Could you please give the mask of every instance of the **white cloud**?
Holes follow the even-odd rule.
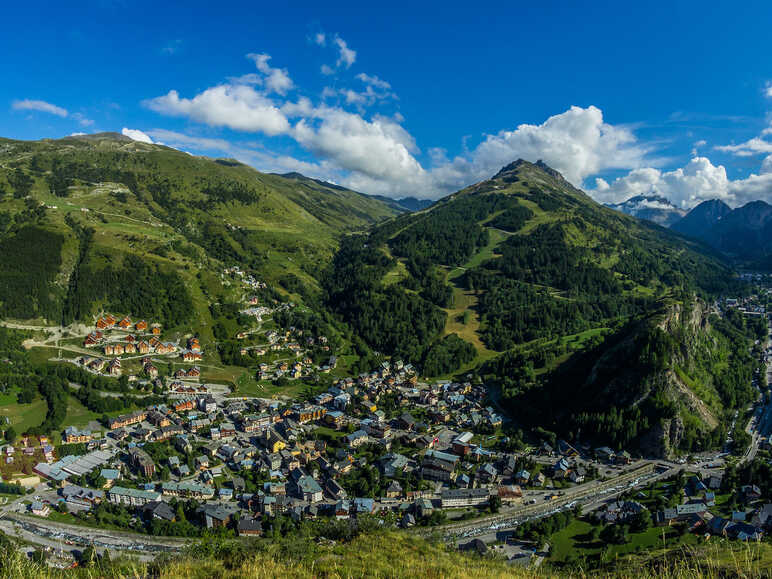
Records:
[[[320,72],[324,75],[326,76],[330,76],[334,74],[334,69],[328,65],[327,64],[323,64],[320,68]]]
[[[761,137],[755,137],[740,144],[732,145],[717,146],[716,149],[725,152],[732,153],[737,156],[752,156],[758,154],[765,154],[772,153],[772,144]],[[763,132],[762,135],[765,135],[769,133]]]
[[[201,153],[220,153],[236,159],[244,163],[259,167],[261,171],[280,172],[298,171],[322,179],[332,180],[336,174],[335,168],[325,163],[311,163],[296,159],[287,155],[276,155],[257,150],[247,145],[234,143],[224,139],[194,136],[163,129],[154,129],[148,132],[155,140],[162,140],[169,146],[185,152],[192,150]]]
[[[769,98],[772,98],[772,82],[768,81],[765,86],[764,91],[763,91],[765,96]]]
[[[227,127],[232,129],[250,132],[260,132],[270,135],[286,134],[290,128],[288,120],[270,99],[250,86],[242,85],[224,84],[209,88],[191,99],[181,98],[176,90],[172,90],[166,95],[143,101],[147,107],[162,114],[177,116],[186,116],[196,121],[213,126]]]
[[[259,54],[251,53],[246,57],[253,60],[259,71],[265,75],[264,85],[268,92],[274,92],[281,95],[284,95],[295,86],[289,75],[287,69],[280,69],[271,67],[268,63],[272,56],[264,53]]]
[[[135,141],[151,144],[153,144],[153,141],[150,136],[141,130],[133,129],[128,128],[124,127],[121,132],[121,134],[130,138]]]
[[[376,117],[369,121],[358,115],[335,108],[321,107],[314,111],[315,119],[300,119],[292,134],[299,144],[342,169],[354,173],[345,180],[350,183],[380,183],[379,192],[390,188],[419,185],[425,177],[425,172],[412,153],[417,151],[414,140],[401,126],[386,118]]]
[[[761,167],[761,173],[764,174],[772,173],[772,155],[768,155],[763,161]]]
[[[601,179],[596,179],[596,189],[588,192],[597,200],[606,203],[619,203],[637,195],[659,195],[668,199],[677,206],[686,209],[708,199],[722,199],[727,202],[734,202],[734,194],[730,189],[730,183],[725,168],[721,165],[715,166],[706,157],[694,157],[682,168],[664,172],[654,168],[646,168],[634,169],[625,176],[615,179],[610,185]]]
[[[71,133],[69,136],[73,137],[78,136],[84,136],[88,134],[84,132],[73,132],[75,133]]]
[[[368,75],[365,73],[360,73],[355,77],[366,84],[382,90],[391,90],[391,85],[387,82],[381,79],[374,75],[372,76]]]
[[[339,67],[343,66],[347,69],[351,67],[351,66],[356,60],[357,52],[348,47],[346,42],[340,36],[336,35],[334,41],[339,51],[339,56],[336,65]]]
[[[11,107],[15,110],[26,110],[43,112],[62,117],[67,117],[69,113],[66,109],[42,100],[23,99],[23,100],[14,100]]]
[[[326,44],[326,36],[324,32],[317,32],[314,36],[313,38],[315,43],[320,46],[325,46]]]

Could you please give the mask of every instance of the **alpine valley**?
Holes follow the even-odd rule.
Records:
[[[62,534],[83,548],[78,565],[136,575],[207,576],[316,575],[426,575],[507,576],[512,570],[503,561],[468,559],[418,535],[432,527],[452,545],[483,552],[499,537],[489,529],[529,516],[507,533],[519,550],[596,523],[611,512],[605,499],[642,497],[644,514],[628,522],[633,537],[651,534],[648,509],[668,512],[661,485],[685,484],[681,466],[689,456],[723,456],[730,479],[770,486],[759,458],[768,421],[765,373],[768,285],[763,274],[736,274],[737,266],[769,259],[770,212],[763,202],[732,210],[717,202],[704,203],[684,216],[660,198],[638,198],[613,208],[600,205],[542,161],[515,160],[490,177],[434,202],[371,196],[297,173],[265,174],[235,160],[207,158],[109,133],[36,141],[0,140],[0,373],[7,448],[21,450],[0,466],[8,498],[0,531],[22,526],[32,544],[48,544],[40,518],[56,516]],[[114,564],[87,544],[93,527],[116,534],[119,553],[171,551],[170,565],[121,558]],[[571,553],[584,543],[574,535],[550,557],[551,570],[575,569]],[[609,522],[599,536],[606,545],[625,545],[626,528]],[[6,568],[25,569],[12,540],[2,537]],[[637,551],[624,551],[618,573],[638,569]],[[590,555],[588,566],[608,570],[603,556]],[[231,542],[231,535],[264,537],[259,543]],[[673,535],[670,553],[695,535]],[[623,213],[633,207],[650,211],[638,219]],[[25,503],[28,478],[38,495]],[[413,537],[386,528],[415,528]],[[181,537],[203,539],[190,547]]]

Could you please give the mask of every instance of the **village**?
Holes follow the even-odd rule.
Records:
[[[222,385],[202,381],[199,365],[205,354],[195,334],[178,341],[164,341],[160,324],[107,314],[99,317],[82,344],[96,353],[67,361],[93,373],[111,377],[126,376],[135,388],[150,383],[166,402],[107,417],[98,428],[66,427],[59,454],[48,436],[27,436],[1,449],[4,465],[33,465],[31,474],[15,479],[30,491],[0,507],[6,513],[88,526],[107,521],[115,528],[158,534],[194,536],[213,531],[259,537],[282,516],[297,522],[322,518],[341,521],[370,515],[401,528],[447,527],[459,548],[485,552],[490,544],[501,544],[499,533],[489,534],[487,542],[475,537],[499,521],[516,522],[526,516],[540,518],[588,504],[598,524],[613,526],[644,518],[652,525],[684,528],[691,534],[757,541],[772,530],[772,508],[757,485],[728,487],[724,475],[726,453],[678,461],[648,460],[626,451],[553,439],[529,446],[506,435],[505,420],[480,380],[423,382],[416,368],[399,360],[386,360],[366,373],[335,378],[325,390],[295,396],[241,396]],[[324,335],[313,335],[298,326],[244,331],[255,345],[242,347],[238,355],[286,352],[289,358],[259,364],[256,379],[295,379],[314,373],[327,374],[338,366],[336,355]],[[770,407],[761,405],[748,428],[760,431],[753,441],[758,451],[769,451]],[[258,298],[247,297],[245,313],[261,321],[277,309],[261,306]],[[330,355],[322,365],[314,364],[305,349],[314,346]],[[512,562],[529,561],[537,549],[507,551]],[[261,283],[247,277],[242,283],[258,290]],[[185,366],[170,370],[170,359]]]

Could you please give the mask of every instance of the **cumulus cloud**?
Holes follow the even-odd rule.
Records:
[[[128,128],[124,127],[121,132],[121,134],[130,138],[135,141],[151,144],[153,144],[153,141],[150,136],[141,130],[133,129]]]
[[[11,107],[15,110],[25,110],[43,112],[55,115],[61,117],[67,117],[69,113],[66,109],[42,100],[22,99],[24,100],[14,100]]]
[[[353,49],[349,48],[346,42],[340,36],[336,35],[334,40],[339,52],[339,56],[336,65],[339,67],[350,68],[356,60],[357,54]]]
[[[772,98],[772,82],[768,81],[765,86],[764,91],[764,95],[769,98]]]
[[[596,200],[606,203],[618,203],[637,195],[659,195],[668,199],[678,207],[689,208],[705,200],[719,198],[731,203],[734,199],[734,195],[730,190],[730,183],[723,165],[715,166],[706,157],[693,157],[685,167],[665,172],[652,168],[641,168],[632,170],[626,176],[615,179],[610,185],[601,179],[596,179],[596,189],[590,192]]]
[[[284,95],[295,86],[289,75],[287,69],[280,69],[271,67],[268,63],[271,58],[270,55],[263,53],[259,54],[251,53],[246,57],[253,60],[258,70],[265,75],[263,83],[268,92],[274,92],[281,95]]]
[[[176,90],[171,90],[168,94],[144,101],[145,106],[159,113],[174,116],[185,116],[197,121],[213,126],[225,127],[248,132],[261,132],[268,135],[277,135],[287,133],[291,127],[286,117],[266,95],[247,85],[224,84],[209,88],[190,99],[180,97]]]
[[[325,46],[326,44],[326,36],[324,32],[318,32],[314,35],[313,39],[316,44],[320,46]]]
[[[300,160],[287,155],[278,155],[256,149],[245,144],[234,143],[224,139],[190,135],[164,129],[154,129],[147,132],[156,140],[161,140],[169,146],[185,152],[192,150],[200,153],[215,154],[223,154],[250,165],[259,166],[262,171],[285,172],[296,171],[328,180],[333,180],[337,174],[335,168],[326,163],[311,163]]]
[[[330,160],[338,167],[357,174],[350,177],[349,182],[356,183],[384,181],[390,183],[389,187],[403,187],[410,184],[418,185],[425,176],[425,172],[413,155],[417,150],[414,140],[400,125],[385,117],[377,117],[369,121],[360,116],[337,108],[320,107],[314,111],[314,119],[300,119],[292,133],[297,142],[317,155]]]
[[[436,198],[490,176],[503,166],[518,158],[534,161],[541,159],[561,172],[577,187],[589,176],[616,169],[634,169],[650,164],[648,148],[639,142],[629,128],[606,123],[601,110],[593,106],[583,108],[575,106],[538,124],[524,124],[486,136],[478,145],[452,158],[439,149],[430,149],[426,166],[418,160],[421,154],[401,115],[367,115],[364,108],[377,101],[395,97],[388,82],[374,75],[359,73],[354,77],[364,85],[363,89],[325,87],[319,105],[304,97],[293,100],[280,98],[293,85],[288,73],[270,66],[268,54],[251,53],[248,57],[254,61],[261,76],[235,79],[221,85],[210,87],[190,98],[184,98],[175,90],[144,102],[146,106],[161,114],[184,117],[214,127],[225,127],[239,131],[288,136],[319,160],[307,167],[350,187],[368,192],[397,196],[410,195],[426,198]],[[340,52],[339,66],[352,66],[357,55],[336,34],[334,41]],[[245,151],[253,159],[258,159],[254,151]],[[621,188],[621,183],[607,188]]]

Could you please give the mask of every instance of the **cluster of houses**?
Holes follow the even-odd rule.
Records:
[[[342,518],[395,510],[406,527],[437,509],[486,506],[494,495],[505,505],[524,500],[514,456],[484,450],[473,432],[477,425],[499,426],[502,418],[484,404],[485,390],[467,383],[418,385],[413,367],[396,361],[354,378],[345,378],[306,402],[289,403],[266,399],[218,399],[208,394],[195,393],[171,399],[166,403],[109,419],[107,438],[112,446],[121,450],[106,464],[100,464],[105,482],[104,495],[92,494],[85,501],[104,500],[142,510],[150,507],[153,516],[166,517],[170,512],[161,505],[172,498],[203,500],[202,525],[239,524],[246,516],[245,533],[256,533],[262,517],[283,513],[299,517],[328,516]],[[348,497],[345,479],[360,468],[376,468],[386,482],[377,498]],[[153,442],[166,442],[175,451],[159,465],[142,447]],[[64,434],[67,440],[101,446],[106,440],[96,440],[90,431],[69,427]],[[254,480],[256,471],[263,482],[256,492],[246,493],[244,479]],[[359,451],[367,444],[378,458],[371,465]],[[52,481],[67,486],[67,470],[41,469],[62,475]],[[386,395],[394,406],[388,414],[377,406]],[[158,480],[161,467],[170,472],[173,480],[162,483]],[[415,482],[405,487],[406,476]]]
[[[720,536],[743,541],[752,540],[759,540],[772,531],[772,504],[764,502],[760,488],[755,485],[744,485],[734,491],[738,493],[740,506],[729,514],[717,506],[716,497],[722,486],[722,476],[718,474],[711,474],[703,478],[697,475],[690,476],[681,488],[674,482],[666,483],[679,500],[675,505],[652,513],[641,502],[634,500],[621,500],[608,503],[595,515],[604,524],[626,523],[639,516],[650,517],[655,526],[683,525],[691,533],[709,536]]]
[[[77,364],[95,373],[103,373],[113,376],[120,376],[123,371],[121,356],[136,355],[143,356],[141,360],[142,371],[151,378],[158,377],[158,370],[148,355],[152,354],[166,356],[177,353],[183,362],[196,362],[202,360],[203,356],[199,339],[195,337],[188,338],[185,349],[173,342],[161,340],[161,325],[154,323],[150,324],[144,320],[133,323],[129,316],[118,319],[110,314],[96,319],[95,330],[86,336],[82,345],[87,348],[100,348],[105,357],[82,356],[74,360]],[[177,378],[197,378],[200,374],[197,369],[191,373]]]

